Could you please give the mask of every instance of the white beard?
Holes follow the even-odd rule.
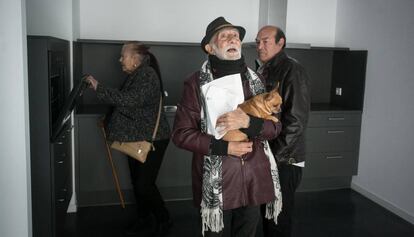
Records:
[[[237,60],[241,58],[241,47],[236,47],[231,45],[220,49],[214,44],[212,44],[212,48],[215,56],[222,60]],[[226,52],[231,48],[235,49],[238,51],[234,53],[232,53]]]

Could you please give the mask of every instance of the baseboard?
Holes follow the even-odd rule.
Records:
[[[373,193],[356,184],[352,182],[351,185],[351,189],[352,189],[357,192],[374,202],[381,206],[400,217],[410,223],[414,225],[414,216],[402,209],[387,201]]]

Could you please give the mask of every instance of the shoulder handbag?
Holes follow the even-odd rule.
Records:
[[[152,138],[150,142],[143,140],[144,141],[128,142],[123,142],[115,141],[111,144],[111,148],[119,151],[143,163],[146,161],[148,153],[149,153],[151,149],[154,150],[153,142],[156,136],[157,131],[158,129],[161,112],[162,104],[162,97],[161,95],[160,101],[157,119],[155,127],[153,133]]]

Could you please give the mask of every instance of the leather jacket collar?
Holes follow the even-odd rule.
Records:
[[[283,49],[278,53],[270,60],[265,64],[265,67],[270,66],[274,66],[276,65],[281,61],[287,58],[288,57],[284,50]]]
[[[267,71],[269,67],[272,67],[278,65],[280,62],[288,57],[284,50],[283,49],[278,53],[271,59],[266,63],[262,63],[258,58],[256,61],[256,68],[259,73],[263,75],[264,72],[264,74],[268,73],[263,71]],[[267,76],[265,75],[264,75],[265,77]]]

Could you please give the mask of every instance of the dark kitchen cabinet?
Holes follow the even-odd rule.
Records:
[[[30,136],[31,169],[32,213],[33,237],[56,237],[61,236],[67,210],[72,193],[72,170],[71,153],[72,147],[71,140],[72,128],[68,117],[58,125],[59,115],[69,93],[70,86],[69,65],[69,42],[64,40],[45,36],[28,36],[28,69],[29,91]]]

